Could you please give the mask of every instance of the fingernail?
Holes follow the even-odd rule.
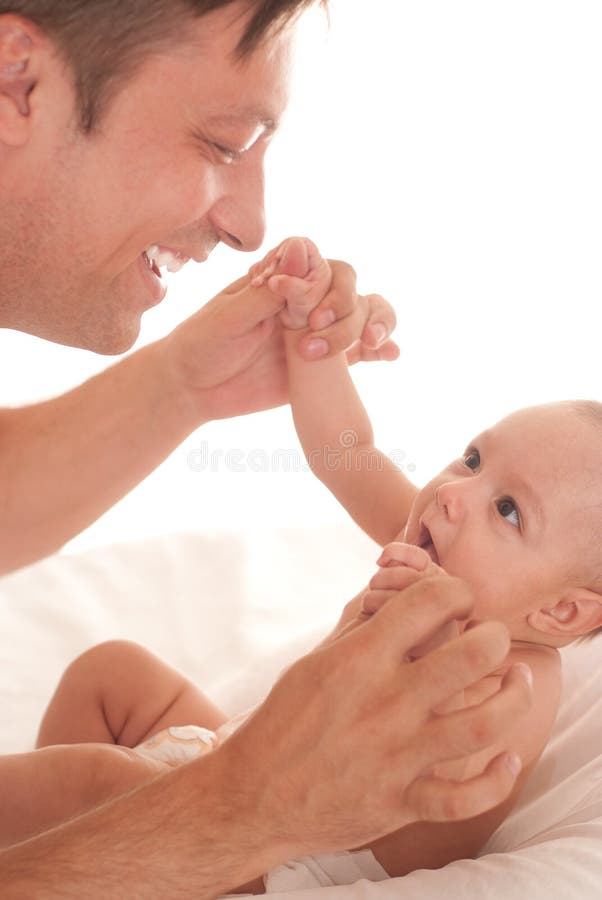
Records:
[[[319,358],[325,356],[329,350],[329,344],[324,339],[313,339],[306,344],[303,353],[304,357],[315,358]]]
[[[518,754],[514,753],[507,753],[504,758],[504,762],[514,777],[518,775],[522,768],[522,762]]]
[[[329,309],[321,312],[315,317],[315,325],[316,329],[324,329],[328,327],[336,321],[336,314],[333,309]]]
[[[386,339],[387,335],[387,331],[385,326],[381,323],[376,323],[371,325],[371,329],[374,336],[378,345],[379,345]]]

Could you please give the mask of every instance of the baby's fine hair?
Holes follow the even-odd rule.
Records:
[[[571,403],[572,408],[580,417],[585,419],[602,430],[602,403],[595,400],[576,400]],[[587,634],[579,638],[577,642],[582,642],[590,640],[602,632],[602,626],[599,626]],[[598,529],[598,535],[600,539],[597,545],[602,548],[602,521],[600,521]],[[602,581],[602,550],[600,548],[600,577]]]

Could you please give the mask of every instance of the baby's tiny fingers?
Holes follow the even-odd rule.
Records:
[[[382,567],[387,567],[399,565],[405,565],[422,572],[426,570],[431,560],[427,552],[418,546],[397,541],[393,541],[385,546],[381,555],[377,561],[377,564]]]

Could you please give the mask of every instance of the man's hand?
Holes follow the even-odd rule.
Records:
[[[278,406],[288,401],[287,369],[281,325],[277,320],[285,302],[266,286],[252,287],[250,276],[244,276],[224,290],[177,328],[163,343],[168,373],[173,374],[183,394],[189,397],[201,420],[231,417]],[[395,326],[395,315],[391,306],[379,295],[357,296],[355,273],[346,263],[332,261],[332,288],[310,317],[311,332],[303,332],[298,351],[309,359],[332,355],[347,350],[349,362],[397,358],[399,348],[388,338]]]
[[[363,591],[346,604],[334,630],[321,642],[320,646],[326,645],[343,633],[356,627],[368,619],[399,592],[425,577],[445,574],[443,569],[432,561],[424,549],[417,546],[396,541],[385,545],[377,563],[380,567]],[[449,629],[446,625],[443,630],[446,634]]]
[[[482,624],[414,661],[408,661],[408,652],[450,621],[467,618],[473,602],[467,584],[447,576],[423,578],[388,601],[376,614],[303,658],[286,671],[261,707],[217,752],[232,773],[245,773],[240,789],[260,821],[267,823],[274,837],[273,858],[262,861],[266,866],[292,855],[359,846],[411,822],[421,820],[448,821],[475,816],[501,802],[512,790],[521,763],[513,755],[499,754],[480,775],[462,783],[447,781],[432,774],[432,767],[443,760],[463,758],[495,743],[530,704],[530,689],[521,669],[510,669],[498,693],[476,706],[443,714],[434,712],[445,701],[500,666],[510,646],[507,628],[497,623]],[[248,797],[249,784],[255,784],[254,797]]]

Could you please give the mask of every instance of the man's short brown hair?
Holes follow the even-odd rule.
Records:
[[[235,0],[0,0],[0,13],[13,13],[29,19],[53,39],[61,55],[72,71],[79,109],[80,125],[85,132],[91,131],[99,119],[104,106],[150,52],[167,47],[180,33],[185,41],[186,23],[232,4]],[[276,33],[307,8],[315,4],[327,5],[327,0],[248,0],[249,14],[244,32],[236,49],[236,57],[243,59],[254,51],[261,42]]]

